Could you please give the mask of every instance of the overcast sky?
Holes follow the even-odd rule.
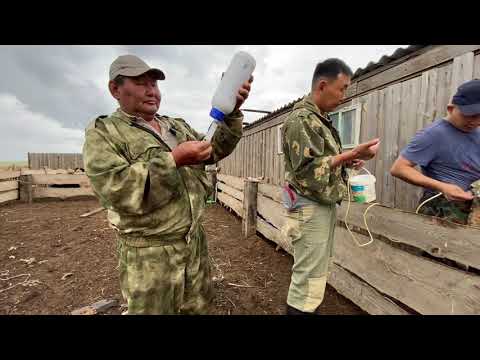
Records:
[[[407,45],[317,45],[269,46],[265,45],[245,46],[198,45],[194,46],[58,46],[0,46],[0,112],[2,116],[0,123],[0,161],[26,160],[28,152],[81,152],[85,126],[98,115],[111,113],[118,106],[108,91],[108,70],[111,63],[117,56],[129,53],[142,57],[150,66],[162,69],[166,75],[166,80],[159,82],[162,99],[159,113],[183,118],[198,131],[206,131],[210,122],[209,114],[211,98],[219,81],[221,72],[225,70],[233,54],[239,50],[246,50],[254,56],[257,62],[251,94],[244,106],[246,108],[272,111],[308,93],[313,70],[317,62],[330,57],[342,58],[354,71],[360,67],[364,67],[371,61],[377,62],[383,55],[390,55],[398,48]],[[256,113],[245,113],[245,121],[252,122],[263,115]]]

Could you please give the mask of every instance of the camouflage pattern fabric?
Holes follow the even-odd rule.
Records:
[[[461,224],[466,225],[468,220],[469,215],[472,204],[472,201],[462,202],[455,202],[447,200],[443,195],[429,201],[420,208],[419,213],[425,215],[437,217],[442,218],[449,221]],[[419,201],[418,205],[425,201],[429,198],[435,196],[430,193],[424,193],[423,197]]]
[[[284,158],[285,164],[285,180],[301,195],[311,200],[324,204],[333,204],[341,201],[346,193],[346,170],[341,166],[331,169],[330,162],[332,157],[341,153],[342,148],[338,132],[333,126],[327,115],[322,113],[309,95],[296,104],[286,120],[282,129]]]
[[[192,235],[190,243],[183,239],[164,242],[152,242],[147,238],[135,238],[119,235],[119,256],[120,282],[122,294],[127,301],[129,315],[163,315],[184,314],[188,315],[209,314],[209,305],[213,296],[213,289],[206,237],[203,229],[200,225]]]
[[[205,165],[217,162],[231,153],[242,136],[243,114],[238,111],[226,117],[224,123],[218,127],[212,140],[213,156],[204,164],[177,168],[169,146],[157,133],[145,126],[137,119],[118,110],[111,115],[98,117],[87,127],[83,152],[84,166],[94,192],[103,207],[108,209],[108,221],[118,234],[120,250],[120,276],[122,292],[128,303],[128,314],[153,314],[204,313],[210,297],[210,274],[206,241],[201,225],[201,219],[207,199],[213,189],[205,171]],[[202,140],[204,136],[196,132],[182,119],[156,115],[156,120],[163,123],[175,137],[178,144],[187,141]]]
[[[199,223],[207,199],[213,190],[212,184],[208,179],[203,165],[177,167],[169,148],[157,134],[128,117],[119,110],[108,117],[99,117],[87,128],[83,150],[83,158],[85,169],[93,190],[103,206],[107,209],[109,222],[120,234],[134,234],[138,236],[162,235],[190,239],[191,233]],[[219,126],[212,140],[213,156],[204,164],[211,164],[217,162],[231,153],[242,136],[242,127],[243,115],[240,111],[225,118],[225,125]],[[178,143],[202,139],[203,135],[196,132],[182,119],[158,116],[159,121],[167,121]]]

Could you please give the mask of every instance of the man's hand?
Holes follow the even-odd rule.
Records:
[[[239,90],[236,96],[237,100],[236,106],[234,110],[234,112],[238,110],[241,107],[248,97],[251,89],[251,84],[253,81],[253,76],[251,76],[249,80],[243,84],[241,88]]]
[[[377,138],[361,144],[354,148],[352,151],[355,160],[369,160],[373,158],[376,154],[379,148],[380,139]]]
[[[348,168],[353,168],[354,170],[358,170],[362,168],[365,164],[365,162],[364,160],[360,160],[356,159],[354,160],[353,160],[345,162],[345,166]]]
[[[181,143],[172,150],[172,155],[175,161],[178,168],[185,165],[195,165],[203,162],[210,158],[212,151],[212,147],[209,142],[201,141],[189,141]]]
[[[450,184],[443,184],[440,188],[440,190],[445,196],[449,201],[468,201],[473,199],[474,197],[472,193],[470,192],[465,192],[463,189],[456,185]]]

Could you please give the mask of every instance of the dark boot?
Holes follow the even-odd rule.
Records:
[[[299,310],[295,308],[290,306],[287,303],[286,308],[286,315],[315,315],[312,313],[304,312]]]

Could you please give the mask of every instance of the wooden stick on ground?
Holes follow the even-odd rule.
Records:
[[[99,207],[101,208],[98,208],[89,212],[85,213],[79,216],[82,217],[87,217],[94,214],[98,213],[106,209],[102,208],[104,207]]]

